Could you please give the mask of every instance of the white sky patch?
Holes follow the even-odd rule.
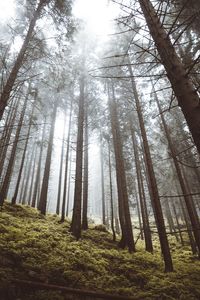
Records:
[[[1,23],[5,22],[9,19],[13,17],[14,17],[15,13],[15,1],[13,0],[0,0],[0,21]]]
[[[92,32],[91,33],[104,37],[110,33],[112,33],[113,24],[113,20],[117,15],[119,11],[119,8],[111,3],[113,5],[109,5],[109,1],[107,0],[76,0],[73,10],[74,15],[78,18],[83,19],[86,23],[87,28]]]

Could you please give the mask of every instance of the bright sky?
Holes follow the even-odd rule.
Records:
[[[15,11],[15,7],[14,2],[16,1],[12,0],[0,0],[0,22],[5,22],[10,18],[14,17]]]
[[[110,33],[112,33],[112,28],[113,24],[112,20],[116,17],[118,12],[119,12],[119,7],[115,5],[112,3],[109,4],[110,1],[106,0],[76,0],[75,3],[73,11],[76,17],[83,19],[86,23],[88,30],[97,35],[101,35],[104,36]]]

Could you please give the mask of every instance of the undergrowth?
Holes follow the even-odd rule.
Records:
[[[136,299],[176,299],[189,300],[200,299],[200,262],[192,256],[188,246],[182,248],[171,238],[172,251],[175,273],[163,273],[164,268],[157,242],[154,240],[155,253],[151,254],[144,251],[144,246],[142,242],[137,242],[137,252],[132,254],[125,250],[118,249],[117,244],[112,241],[112,235],[103,228],[95,227],[83,232],[82,237],[78,242],[69,232],[69,222],[60,223],[59,217],[55,215],[42,216],[38,211],[27,206],[5,204],[0,214],[0,292],[8,291],[9,299],[29,300],[33,299],[62,300],[67,298],[57,292],[33,291],[26,292],[16,295],[16,288],[12,281],[14,279],[37,281],[45,283],[95,291],[95,290],[115,294],[132,296]]]

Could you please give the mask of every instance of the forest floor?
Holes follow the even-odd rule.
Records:
[[[187,300],[200,299],[200,261],[192,255],[188,246],[181,247],[174,239],[170,238],[173,259],[175,271],[171,273],[163,273],[164,266],[161,258],[158,243],[154,242],[155,254],[145,253],[143,243],[138,240],[136,253],[131,254],[126,250],[118,250],[117,243],[112,241],[111,233],[104,231],[102,226],[91,227],[88,231],[83,232],[82,237],[78,242],[69,232],[69,222],[60,223],[58,216],[52,215],[43,216],[36,210],[26,206],[15,205],[15,206],[5,203],[0,215],[0,299],[36,300],[58,300],[69,299],[57,291],[43,291],[35,289],[23,290],[16,289],[16,285],[13,281],[14,279],[51,284],[79,289],[129,296],[133,296],[133,299],[183,299]]]

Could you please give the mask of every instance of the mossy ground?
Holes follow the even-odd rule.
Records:
[[[0,292],[7,289],[11,294],[14,293],[12,278],[36,281],[88,290],[106,292],[116,294],[132,296],[136,299],[183,299],[187,300],[200,299],[200,261],[193,257],[188,247],[181,248],[172,237],[171,241],[172,251],[175,272],[167,274],[163,272],[163,264],[158,246],[153,255],[144,251],[144,246],[142,242],[137,242],[137,252],[133,254],[128,253],[128,251],[118,249],[117,244],[112,241],[112,234],[92,228],[82,233],[82,238],[78,242],[69,232],[69,222],[60,223],[59,218],[55,215],[42,216],[36,210],[29,207],[17,205],[12,206],[6,202],[0,214]],[[26,290],[26,295],[15,296],[11,296],[11,299],[35,299],[39,300],[46,299],[59,300],[66,299],[61,294],[53,292],[31,291],[28,294]]]

